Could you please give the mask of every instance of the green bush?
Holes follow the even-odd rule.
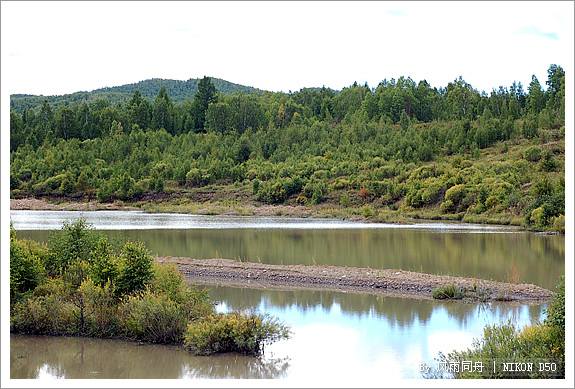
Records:
[[[75,305],[71,301],[74,293],[74,289],[70,282],[66,282],[59,278],[48,279],[36,288],[32,294],[25,299],[16,303],[12,309],[10,320],[10,331],[27,334],[48,335],[72,335],[76,334],[79,324]]]
[[[87,223],[84,219],[78,219],[74,221],[64,221],[62,229],[51,234],[46,268],[54,275],[58,275],[67,276],[68,272],[70,277],[75,277],[79,275],[80,279],[74,279],[78,287],[86,274],[76,274],[82,262],[90,263],[92,255],[101,234],[96,232],[91,224]]]
[[[445,199],[446,201],[450,201],[456,206],[463,200],[467,193],[467,189],[464,184],[457,184],[459,185],[455,185],[448,189],[445,193]]]
[[[181,341],[183,335],[188,321],[187,315],[182,305],[172,300],[166,295],[155,293],[149,288],[132,296],[129,296],[122,302],[120,310],[124,319],[124,325],[128,336],[147,342],[164,344],[171,343],[175,343]]]
[[[255,196],[258,193],[260,185],[260,180],[256,178],[252,182],[252,192]]]
[[[543,156],[538,165],[538,170],[544,172],[551,172],[556,170],[557,164],[557,163],[553,157],[552,153],[549,151],[544,151]]]
[[[54,191],[60,188],[62,184],[62,183],[66,177],[66,174],[60,174],[55,176],[47,178],[46,180],[43,184],[43,188],[48,191]]]
[[[291,335],[289,327],[268,315],[254,313],[244,314],[237,312],[226,314],[214,314],[204,317],[198,321],[188,325],[185,336],[184,346],[196,355],[207,355],[224,352],[235,352],[252,355],[261,355],[264,345],[282,339],[288,339]]]
[[[454,285],[445,285],[447,286],[443,286],[435,288],[432,292],[432,294],[433,298],[438,299],[457,299],[462,298],[463,295],[461,291]]]
[[[565,217],[564,215],[560,215],[558,216],[552,217],[552,227],[553,231],[561,233],[565,233]]]
[[[145,286],[152,280],[154,274],[152,266],[153,260],[148,249],[145,246],[143,242],[126,242],[121,251],[118,279],[117,280],[117,291],[122,294],[130,294],[130,293],[144,290]]]
[[[118,254],[105,238],[94,233],[83,220],[65,223],[63,230],[56,234],[49,252],[37,244],[18,240],[15,231],[11,228],[11,294],[19,297],[11,300],[10,331],[23,334],[111,337],[129,338],[154,343],[185,343],[188,348],[199,354],[234,351],[249,354],[260,354],[265,343],[289,337],[289,328],[270,316],[253,314],[213,315],[213,307],[208,298],[208,291],[189,287],[174,263],[156,264],[142,242],[126,242]],[[42,257],[49,257],[53,273],[47,277],[42,265]]]
[[[100,237],[91,253],[90,274],[94,283],[101,286],[109,282],[115,283],[119,274],[119,260],[113,250],[112,246],[105,237]]]
[[[557,291],[554,299],[546,311],[547,316],[545,320],[545,324],[556,327],[560,329],[565,333],[565,277],[561,276],[559,281],[556,283],[556,287]]]
[[[347,208],[350,204],[350,200],[348,195],[344,193],[340,200],[340,205],[345,208]]]
[[[452,201],[451,200],[447,200],[440,204],[440,211],[443,213],[451,213],[455,212],[456,209]]]
[[[193,320],[213,312],[213,308],[209,301],[208,290],[204,289],[200,290],[186,283],[182,274],[174,263],[167,263],[163,264],[154,264],[154,276],[150,284],[151,290],[158,294],[166,295],[170,299],[182,307],[188,320]]]
[[[540,160],[541,158],[542,153],[542,149],[540,147],[536,146],[532,146],[530,147],[524,151],[524,158],[529,161],[532,162],[536,162]]]
[[[76,182],[71,174],[67,173],[64,177],[59,188],[60,192],[67,195],[70,195],[74,193],[76,189]]]
[[[117,300],[115,294],[114,285],[110,280],[102,285],[95,284],[89,276],[78,288],[78,295],[75,300],[78,309],[80,309],[82,316],[81,321],[82,333],[88,336],[105,337],[111,337],[123,335],[118,325]]]
[[[482,339],[474,339],[471,348],[461,352],[453,351],[446,356],[440,353],[440,361],[448,365],[460,365],[465,362],[469,363],[473,366],[479,364],[483,366],[482,370],[478,369],[451,371],[453,378],[484,379],[549,378],[564,378],[564,357],[562,360],[558,347],[554,347],[554,342],[557,338],[557,330],[552,327],[537,323],[527,326],[520,330],[510,322],[497,325],[487,325],[484,329],[484,333]],[[531,372],[510,371],[503,369],[502,363],[518,363],[535,365]],[[552,373],[538,370],[538,363],[552,362],[556,364],[558,370]]]
[[[23,240],[19,240],[11,225],[10,236],[10,293],[11,303],[20,294],[32,290],[42,282],[45,274],[44,262],[47,254],[46,248],[33,241]]]

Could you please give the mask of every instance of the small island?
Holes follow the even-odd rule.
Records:
[[[429,299],[461,299],[469,301],[519,301],[523,304],[531,302],[539,303],[543,300],[550,300],[553,296],[551,291],[532,284],[509,283],[473,278],[428,274],[402,270],[387,269],[383,270],[364,268],[317,265],[275,265],[216,258],[212,259],[194,259],[182,257],[154,257],[158,263],[175,263],[189,281],[196,284],[219,285],[260,289],[294,290],[299,289],[340,291],[350,293]]]

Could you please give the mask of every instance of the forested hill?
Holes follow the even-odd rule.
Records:
[[[190,79],[186,81],[155,78],[135,83],[112,87],[106,87],[94,90],[90,92],[82,91],[64,95],[50,96],[22,94],[15,94],[10,96],[10,106],[13,111],[17,113],[22,114],[26,108],[39,111],[46,99],[53,109],[63,106],[70,106],[76,103],[81,105],[85,102],[89,103],[101,99],[107,100],[112,105],[119,103],[124,104],[132,97],[136,90],[139,90],[143,98],[152,101],[156,98],[161,87],[164,86],[173,102],[178,103],[182,102],[187,98],[192,99],[198,89],[198,82],[202,79]],[[232,94],[239,91],[243,91],[248,94],[253,91],[261,93],[259,89],[248,86],[241,85],[215,78],[211,78],[212,82],[218,92],[225,94]]]
[[[137,84],[133,94],[116,89],[105,98],[55,108],[47,101],[38,109],[24,109],[23,113],[10,111],[10,198],[53,196],[58,195],[105,202],[117,201],[146,204],[164,194],[180,204],[203,203],[208,199],[230,205],[234,203],[303,205],[367,218],[387,220],[388,215],[482,221],[525,226],[529,228],[565,230],[565,72],[559,65],[550,65],[545,83],[533,76],[525,92],[520,82],[482,94],[460,77],[444,87],[433,88],[424,80],[417,83],[410,78],[386,79],[374,88],[356,83],[341,90],[305,88],[297,92],[224,93],[208,76],[196,83],[197,93],[181,102],[184,81],[171,94],[163,84],[152,101],[146,97],[151,93]],[[112,93],[130,95],[125,104],[113,104]]]

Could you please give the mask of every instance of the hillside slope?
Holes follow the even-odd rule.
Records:
[[[80,91],[70,94],[51,96],[20,94],[14,94],[10,96],[10,107],[14,112],[22,114],[25,108],[37,110],[38,112],[46,99],[53,110],[61,106],[68,106],[76,103],[81,104],[85,102],[93,102],[99,99],[108,100],[111,105],[127,102],[132,96],[136,90],[140,91],[142,97],[152,101],[156,98],[161,87],[165,86],[169,95],[175,103],[181,103],[187,98],[192,99],[197,91],[197,84],[202,79],[192,78],[186,81],[156,78],[119,86],[101,88],[91,91]],[[226,94],[232,94],[238,91],[243,91],[247,93],[254,91],[261,93],[261,90],[255,88],[234,83],[220,79],[212,78],[212,81],[217,91]]]

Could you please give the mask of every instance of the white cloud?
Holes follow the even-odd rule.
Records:
[[[558,39],[557,33],[553,32],[547,32],[541,31],[538,27],[534,25],[529,25],[531,26],[525,26],[521,27],[518,31],[518,33],[523,34],[528,34],[533,35],[540,36],[544,38],[556,40]]]

